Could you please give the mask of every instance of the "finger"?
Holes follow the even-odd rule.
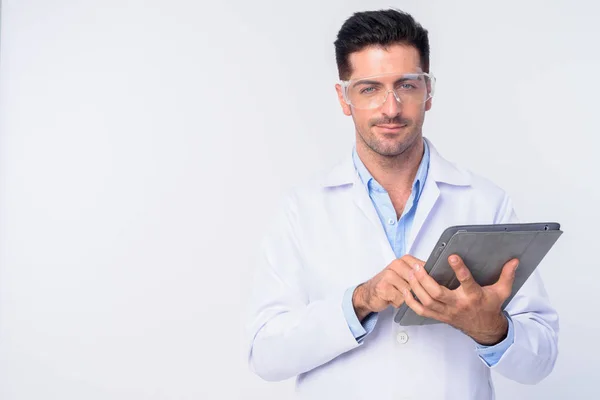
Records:
[[[409,281],[411,288],[415,294],[422,305],[431,310],[442,313],[445,312],[446,306],[438,301],[432,298],[428,292],[424,289],[419,280],[414,273],[412,273]]]
[[[409,282],[410,275],[413,270],[412,266],[403,258],[396,259],[391,265],[390,263],[390,269],[393,271],[406,282]]]
[[[503,301],[509,297],[511,293],[515,278],[515,273],[519,263],[519,259],[512,259],[504,265],[499,279],[493,286],[496,292]]]
[[[402,292],[398,290],[394,290],[392,297],[392,299],[389,303],[395,307],[396,308],[400,308],[405,301],[404,296]]]
[[[433,318],[442,321],[442,316],[433,310],[427,308],[421,303],[414,298],[408,290],[405,290],[403,294],[404,296],[404,300],[408,307],[412,309],[417,315],[427,318]]]
[[[448,289],[438,284],[425,270],[420,264],[413,265],[414,274],[417,279],[423,288],[433,300],[436,300],[444,304],[453,304],[455,297],[454,293]]]
[[[389,271],[383,278],[381,282],[378,284],[377,293],[378,298],[384,301],[388,305],[393,305],[396,307],[400,307],[404,301],[402,291],[395,287],[391,279],[395,277],[401,280],[393,271]]]
[[[441,286],[432,278],[427,273],[424,269],[425,262],[409,255],[405,255],[390,265],[391,269],[407,282],[410,287],[414,291],[412,282],[413,276],[422,277],[426,282],[431,292],[421,285],[417,286],[417,290],[420,294],[415,293],[420,301],[432,306],[436,310],[441,312],[445,311],[445,307],[437,302],[439,302],[438,297],[442,297],[446,299],[450,302],[453,297],[452,292]],[[409,265],[409,261],[413,261],[413,264]]]
[[[388,301],[390,301],[394,306],[399,307],[404,303],[404,299],[402,293],[403,289],[410,289],[410,284],[393,269],[389,269],[384,275],[384,279],[389,289],[390,293],[388,294],[389,298]]]
[[[400,276],[394,272],[393,274],[390,274],[389,279],[389,283],[395,288],[393,289],[397,290],[401,295],[404,289],[410,289],[410,284]]]
[[[449,263],[451,267],[454,271],[459,281],[464,292],[468,294],[476,292],[482,288],[476,283],[468,269],[461,258],[457,255],[453,254],[448,259]]]
[[[422,268],[426,264],[425,261],[419,259],[409,254],[405,254],[407,255],[402,256],[399,260],[410,266],[412,268],[417,264],[421,266]]]

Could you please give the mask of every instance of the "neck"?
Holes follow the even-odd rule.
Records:
[[[356,145],[357,153],[363,163],[375,180],[385,188],[389,192],[394,192],[407,190],[411,190],[416,175],[424,153],[424,146],[422,137],[420,134],[404,151],[397,155],[393,156],[384,156],[375,152],[370,148],[360,139],[356,141]]]

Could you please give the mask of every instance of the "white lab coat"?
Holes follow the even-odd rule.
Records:
[[[537,383],[550,373],[557,357],[558,315],[549,303],[539,272],[534,273],[506,308],[514,324],[514,342],[496,365],[490,368],[476,353],[476,343],[468,336],[446,324],[404,327],[393,322],[393,306],[381,312],[374,330],[359,345],[350,331],[342,309],[342,300],[345,289],[375,276],[395,258],[367,191],[355,171],[349,150],[348,157],[320,179],[294,189],[285,199],[263,243],[249,302],[249,316],[247,327],[249,367],[264,380],[274,381],[296,377],[295,398],[351,400],[433,399],[479,400],[495,398],[490,369],[512,380],[528,384]],[[417,209],[407,245],[408,253],[425,261],[443,230],[450,225],[518,222],[511,201],[504,191],[487,180],[445,160],[428,139],[430,150],[430,169]]]

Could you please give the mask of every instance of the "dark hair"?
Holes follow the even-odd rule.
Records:
[[[359,12],[354,14],[344,22],[334,43],[339,79],[348,79],[352,73],[348,55],[370,46],[380,46],[384,48],[396,44],[403,44],[412,46],[419,50],[421,66],[424,72],[429,72],[429,47],[428,32],[409,14],[398,10],[391,9],[387,10]]]

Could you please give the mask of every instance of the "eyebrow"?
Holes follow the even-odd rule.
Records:
[[[353,85],[359,85],[381,85],[381,82],[373,80],[365,79],[367,80],[360,80]],[[417,76],[412,78],[406,77],[402,77],[404,78],[397,79],[394,83],[394,85],[400,83],[407,81],[411,81],[418,80]]]

